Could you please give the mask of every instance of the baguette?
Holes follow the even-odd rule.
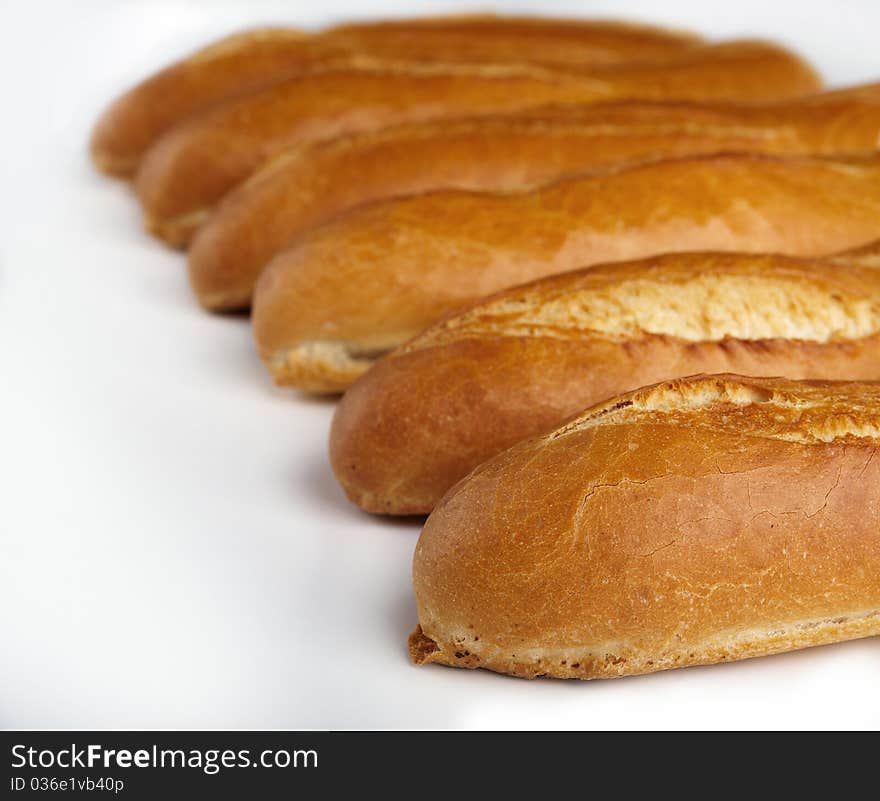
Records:
[[[735,660],[880,634],[880,384],[808,383],[720,375],[693,377],[644,388],[596,406],[550,434],[521,443],[479,467],[445,497],[424,526],[415,553],[412,573],[420,623],[409,642],[413,661],[492,670],[521,677],[601,678]]]
[[[880,158],[847,161],[803,157],[785,158],[739,154],[664,161],[568,180],[529,193],[503,194],[445,191],[369,205],[308,233],[291,248],[277,255],[262,275],[255,293],[253,320],[257,347],[277,382],[315,392],[342,391],[383,353],[411,338],[440,317],[493,292],[537,278],[598,263],[687,250],[760,251],[812,257],[880,240]]]
[[[770,101],[809,93],[819,86],[814,72],[787,50],[759,42],[741,42],[693,49],[676,59],[583,72],[554,70],[529,64],[384,64],[369,60],[344,68],[326,70],[301,76],[221,105],[168,131],[150,150],[137,173],[136,190],[143,208],[147,228],[174,243],[179,241],[178,227],[186,232],[203,220],[222,196],[269,159],[291,146],[350,133],[429,119],[514,111],[554,103],[588,103],[626,99],[745,99],[749,101]]]
[[[636,59],[658,59],[687,49],[702,41],[695,35],[649,27],[608,22],[483,16],[421,19],[344,25],[311,35],[293,28],[263,28],[231,35],[160,71],[124,94],[105,111],[93,132],[91,147],[94,160],[99,169],[118,175],[131,175],[146,151],[160,135],[184,119],[224,101],[250,93],[315,68],[344,64],[356,53],[391,60],[495,62],[515,60],[556,65],[592,66]]]
[[[378,362],[347,391],[336,411],[330,437],[331,465],[350,499],[369,512],[400,514],[428,513],[450,487],[483,461],[519,441],[546,431],[589,405],[647,384],[697,373],[733,372],[749,375],[778,375],[796,379],[880,380],[880,270],[772,255],[721,253],[682,253],[570,272],[500,293],[434,325]]]
[[[639,102],[559,107],[461,120],[430,121],[342,137],[290,150],[277,158],[225,198],[198,231],[189,254],[190,281],[201,304],[212,311],[249,308],[256,279],[273,255],[294,242],[304,231],[366,202],[445,188],[476,190],[523,190],[575,173],[615,164],[658,158],[732,151],[827,155],[874,152],[880,142],[880,83],[767,106],[670,104]],[[181,221],[166,220],[161,228],[167,239],[182,241],[188,239],[196,221],[185,216]]]

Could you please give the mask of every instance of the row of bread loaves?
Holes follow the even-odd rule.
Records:
[[[880,633],[880,84],[824,92],[816,72],[795,53],[767,41],[708,42],[691,33],[612,22],[479,15],[347,24],[312,33],[283,27],[232,35],[168,67],[122,95],[101,117],[92,135],[92,159],[104,171],[131,179],[149,231],[188,252],[190,282],[201,306],[214,311],[252,309],[257,350],[276,381],[306,392],[344,393],[329,434],[331,466],[350,499],[371,513],[428,515],[412,564],[419,623],[409,642],[413,662],[488,669],[523,677],[611,677],[744,658]]]

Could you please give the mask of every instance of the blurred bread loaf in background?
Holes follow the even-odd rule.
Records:
[[[477,190],[524,190],[573,174],[624,163],[728,151],[831,155],[872,153],[880,140],[880,84],[829,92],[774,104],[651,102],[643,101],[590,105],[554,106],[510,114],[424,122],[350,135],[290,149],[264,165],[249,181],[228,194],[202,225],[189,253],[190,280],[202,306],[216,310],[248,308],[258,275],[275,254],[308,230],[363,203],[446,188]],[[197,227],[199,218],[165,219],[163,230],[173,227],[172,240],[185,237],[184,227]]]
[[[207,46],[146,79],[117,99],[104,113],[93,131],[91,146],[93,160],[100,169],[118,175],[132,175],[146,151],[160,135],[184,119],[216,105],[298,75],[371,57],[376,61],[414,60],[428,63],[462,60],[473,63],[504,61],[533,61],[547,65],[587,67],[638,59],[656,59],[683,51],[701,42],[697,35],[640,25],[586,20],[475,15],[454,17],[421,18],[345,24],[312,34],[295,28],[267,27],[236,33]]]
[[[371,60],[306,73],[236,99],[229,100],[174,127],[153,144],[139,168],[135,183],[148,228],[174,242],[208,214],[224,194],[246,179],[266,161],[291,146],[361,131],[375,130],[398,124],[466,115],[510,112],[553,103],[593,103],[637,98],[654,99],[773,101],[811,93],[821,86],[816,74],[791,52],[770,43],[744,41],[693,48],[661,61],[630,63],[586,71],[560,70],[521,62],[491,64],[394,62],[381,64]]]

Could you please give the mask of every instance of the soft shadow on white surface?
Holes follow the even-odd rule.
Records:
[[[6,226],[0,248],[0,432],[3,499],[0,505],[0,688],[0,725],[11,727],[200,728],[376,727],[731,728],[880,727],[880,700],[876,688],[880,643],[869,640],[768,659],[603,683],[525,682],[489,674],[409,665],[405,640],[415,623],[409,564],[421,521],[395,522],[363,514],[347,501],[327,465],[326,438],[334,403],[310,400],[273,387],[254,351],[247,320],[206,315],[191,298],[183,257],[146,237],[130,189],[91,171],[86,154],[87,133],[99,109],[120,89],[166,61],[238,26],[284,20],[311,26],[333,18],[412,11],[423,4],[350,2],[299,9],[289,3],[91,2],[31,3],[5,8],[0,43],[12,64],[29,64],[27,83],[8,73],[1,78],[13,116],[6,124],[0,210]],[[589,3],[598,15],[633,15],[703,30],[715,36],[758,33],[798,45],[836,83],[880,77],[875,39],[880,8],[874,4],[669,2]],[[540,3],[544,11],[583,12],[583,3]],[[480,8],[538,9],[540,4],[480,2]],[[468,7],[437,2],[432,11]]]

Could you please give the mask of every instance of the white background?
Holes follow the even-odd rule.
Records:
[[[201,728],[480,727],[666,728],[880,727],[880,640],[867,640],[749,662],[605,682],[525,682],[481,672],[409,666],[404,643],[416,620],[408,574],[418,524],[370,518],[347,503],[329,471],[324,448],[334,404],[274,389],[253,350],[247,320],[213,317],[198,310],[188,291],[183,257],[145,236],[128,187],[94,173],[85,155],[89,129],[100,108],[118,92],[165,62],[239,26],[275,21],[308,26],[355,16],[469,8],[459,3],[378,2],[33,2],[4,3],[0,25],[3,118],[0,127],[0,682],[0,725],[7,727]],[[760,34],[797,46],[836,84],[880,78],[880,4],[873,2],[663,2],[482,3],[478,7],[634,17],[693,28],[715,37]]]

